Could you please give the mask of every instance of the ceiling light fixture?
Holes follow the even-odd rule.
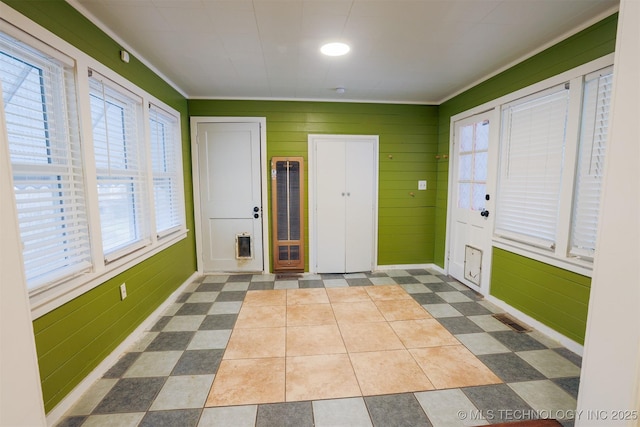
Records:
[[[322,53],[328,56],[341,56],[346,54],[350,51],[350,47],[347,44],[339,42],[328,43],[323,45],[320,49]]]

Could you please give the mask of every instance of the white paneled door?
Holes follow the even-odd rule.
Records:
[[[469,286],[479,291],[487,291],[491,257],[491,236],[494,212],[492,212],[493,201],[490,192],[492,178],[489,165],[491,149],[490,144],[491,113],[484,113],[454,122],[454,140],[451,151],[452,164],[450,200],[449,239],[449,257],[448,268],[449,274]]]
[[[197,133],[202,255],[203,269],[204,273],[226,271],[233,272],[264,271],[263,251],[262,208],[260,154],[260,123],[230,123],[206,122],[197,124]]]
[[[312,162],[310,177],[313,232],[311,244],[313,253],[311,261],[315,263],[315,271],[319,273],[341,273],[371,271],[375,265],[377,219],[377,166],[378,138],[370,136],[351,136],[311,135],[310,146]]]

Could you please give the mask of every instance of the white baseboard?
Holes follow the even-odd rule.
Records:
[[[150,315],[112,352],[90,373],[54,408],[46,415],[47,426],[52,426],[58,423],[64,415],[68,412],[84,393],[114,365],[124,353],[129,348],[141,338],[142,334],[152,327],[159,318],[168,307],[175,302],[187,286],[200,276],[199,272],[195,272],[181,285]]]
[[[435,271],[440,274],[446,274],[444,269],[432,263],[428,264],[413,264],[391,265],[379,265],[376,267],[376,271],[394,270],[421,269],[430,269]]]
[[[491,295],[485,295],[485,299],[503,310],[517,319],[532,327],[552,339],[557,341],[565,347],[578,355],[582,356],[584,348],[582,345],[565,336],[553,329],[549,327],[532,317],[524,313],[505,302]]]

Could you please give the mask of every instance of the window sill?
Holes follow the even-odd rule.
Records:
[[[492,242],[494,247],[528,258],[547,264],[588,277],[592,276],[593,263],[577,258],[562,258],[548,251],[536,247],[506,239],[494,237]]]
[[[31,292],[30,298],[32,321],[40,317],[104,283],[110,279],[159,253],[186,238],[189,230],[184,230],[164,238],[156,244],[129,254],[110,263],[100,272],[92,272],[81,274],[41,290],[37,289]]]

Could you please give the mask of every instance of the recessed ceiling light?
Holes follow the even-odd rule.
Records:
[[[347,44],[339,42],[331,42],[333,43],[328,43],[322,46],[320,50],[324,54],[328,56],[339,56],[344,55],[350,51],[350,47]]]

